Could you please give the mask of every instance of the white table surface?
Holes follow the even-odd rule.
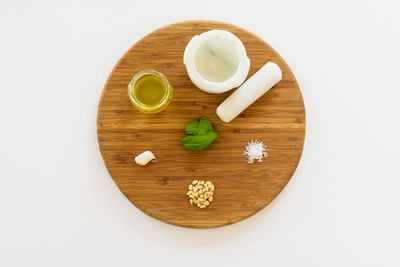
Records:
[[[0,266],[284,266],[400,266],[400,155],[400,103],[400,52],[400,6],[398,1],[232,1],[203,0],[199,1],[1,1],[0,7]],[[123,53],[141,37],[163,25],[191,19],[212,19],[236,24],[259,35],[277,50],[290,66],[301,88],[306,108],[307,127],[304,151],[298,169],[289,184],[273,203],[256,215],[242,222],[223,228],[208,230],[193,230],[176,227],[155,220],[136,209],[120,192],[108,174],[101,157],[96,137],[96,118],[99,99],[108,75]]]

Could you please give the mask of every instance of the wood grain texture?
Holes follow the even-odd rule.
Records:
[[[234,223],[253,215],[271,202],[281,191],[293,175],[301,156],[305,134],[305,112],[301,92],[293,75],[286,63],[268,44],[253,34],[236,26],[218,22],[204,21],[189,21],[166,26],[147,35],[128,50],[115,67],[105,86],[99,106],[97,123],[98,141],[104,161],[111,176],[124,195],[137,207],[147,214],[164,222],[180,226],[195,228],[207,228],[218,227]],[[251,61],[249,77],[269,61],[277,63],[283,71],[283,78],[278,84],[230,123],[224,123],[216,116],[216,108],[232,91],[218,95],[206,93],[196,88],[188,78],[183,62],[183,53],[186,45],[193,36],[212,29],[221,29],[230,31],[242,40]],[[127,96],[127,86],[134,74],[143,69],[152,69],[162,72],[174,87],[174,96],[168,107],[160,113],[153,115],[141,114],[131,105]],[[187,123],[198,119],[202,115],[208,116],[219,134],[219,139],[204,151],[188,151],[181,146],[180,139],[185,136],[184,127]],[[186,195],[187,187],[192,181],[199,178],[212,181],[215,186],[214,200],[207,209],[201,209],[190,205]],[[268,147],[268,158],[261,163],[248,164],[243,152],[247,143],[252,139],[262,140]],[[144,167],[134,164],[134,157],[146,150],[152,151],[158,159],[159,163],[151,163]]]

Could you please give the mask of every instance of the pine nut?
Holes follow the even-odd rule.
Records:
[[[198,180],[194,180],[188,187],[188,190],[187,195],[189,199],[190,204],[192,205],[194,204],[198,206],[196,207],[202,208],[206,208],[213,200],[213,194],[214,186],[211,181]]]

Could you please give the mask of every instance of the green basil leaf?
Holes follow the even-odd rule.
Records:
[[[198,121],[195,121],[191,122],[185,126],[185,132],[188,134],[194,135],[197,134],[199,125],[199,122]]]

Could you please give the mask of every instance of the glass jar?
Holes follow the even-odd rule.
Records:
[[[131,81],[128,86],[128,96],[133,106],[138,110],[143,113],[152,114],[160,112],[168,105],[172,98],[173,94],[173,88],[170,84],[165,76],[161,73],[157,71],[153,70],[142,70],[136,74]]]

